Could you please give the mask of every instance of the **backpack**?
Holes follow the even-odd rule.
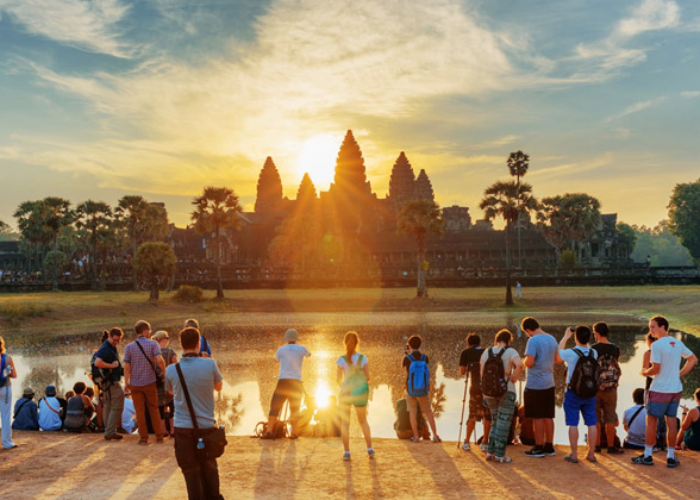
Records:
[[[503,348],[498,354],[493,354],[493,348],[489,348],[488,353],[488,357],[485,363],[481,380],[481,387],[482,393],[486,396],[498,398],[502,396],[507,392],[508,386],[508,381],[505,375],[505,369],[503,364],[502,357],[507,348]]]
[[[617,359],[613,356],[609,354],[599,355],[598,363],[600,368],[599,377],[599,389],[601,390],[612,389],[618,387],[621,370]]]
[[[0,355],[0,388],[5,387],[6,384],[8,379],[5,372],[6,372],[6,356],[7,355],[4,354]]]
[[[597,394],[599,387],[599,376],[600,368],[598,362],[593,355],[592,348],[585,357],[582,352],[575,348],[573,350],[579,356],[568,386],[573,393],[582,398],[591,398]]]
[[[347,356],[343,356],[346,362],[349,366],[348,374],[343,383],[341,391],[341,395],[354,397],[367,395],[369,391],[368,381],[364,372],[361,367],[363,358],[363,354],[358,354],[357,364],[353,364],[351,360]]]
[[[105,389],[112,381],[111,370],[107,369],[103,369],[96,366],[95,362],[97,358],[97,353],[94,353],[91,359],[90,366],[91,370],[90,372],[93,383],[97,385],[101,389]]]
[[[407,357],[410,361],[408,383],[408,392],[411,397],[421,397],[429,395],[429,387],[430,374],[427,362],[427,358],[425,354],[421,354],[421,357],[417,360],[411,355],[407,355]]]

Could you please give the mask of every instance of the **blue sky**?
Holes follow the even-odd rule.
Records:
[[[542,0],[424,1],[236,0],[0,0],[0,219],[14,224],[11,214],[21,201],[57,194],[78,203],[90,197],[114,204],[124,194],[136,193],[167,204],[172,221],[186,224],[191,200],[206,185],[225,185],[235,189],[247,210],[253,207],[257,177],[268,154],[276,160],[287,195],[293,198],[305,170],[322,191],[329,186],[335,155],[346,129],[353,129],[364,154],[370,181],[380,198],[386,195],[391,165],[403,150],[416,170],[427,169],[440,205],[467,205],[475,219],[482,216],[476,206],[486,186],[507,176],[505,158],[518,148],[532,155],[528,179],[538,197],[582,191],[600,198],[604,212],[617,212],[624,222],[652,225],[664,217],[673,185],[699,178],[700,126],[700,2],[673,0]]]

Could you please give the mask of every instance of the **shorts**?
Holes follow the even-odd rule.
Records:
[[[280,379],[277,383],[272,399],[269,415],[271,417],[278,417],[284,405],[284,402],[288,400],[292,419],[298,415],[303,394],[303,384],[300,380],[290,379]]]
[[[650,391],[648,393],[646,408],[647,414],[658,419],[662,418],[665,416],[676,417],[681,398],[681,393],[662,393]]]
[[[363,391],[363,392],[356,394],[345,393],[341,392],[339,399],[339,406],[345,406],[366,407],[368,403],[369,391]]]
[[[566,390],[563,407],[565,412],[565,422],[567,426],[579,426],[580,415],[583,415],[584,423],[587,426],[595,426],[597,422],[596,415],[596,397],[582,398],[571,391]]]
[[[481,393],[475,394],[470,394],[469,403],[469,410],[468,421],[474,421],[479,422],[482,420],[484,412],[484,399]]]
[[[611,388],[613,389],[599,390],[596,396],[596,408],[597,422],[600,424],[615,424],[618,420],[618,416],[616,412],[617,402],[617,388]]]
[[[525,388],[524,393],[525,418],[538,419],[549,418],[553,419],[555,416],[555,387],[539,390]]]
[[[432,412],[432,410],[429,396],[414,397],[406,394],[406,399],[409,413],[416,412],[419,405],[422,413],[424,414],[428,412]]]

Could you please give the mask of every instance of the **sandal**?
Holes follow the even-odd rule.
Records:
[[[442,441],[440,437],[439,436],[435,436],[430,440],[434,443],[441,443]]]
[[[500,463],[511,463],[512,461],[511,457],[506,456],[504,457],[498,457],[494,456],[492,459],[494,461]]]
[[[487,452],[485,458],[486,461],[493,461],[496,459],[495,455]]]
[[[588,461],[592,463],[596,463],[598,462],[595,456],[591,457],[587,456],[586,459]]]
[[[571,456],[572,455],[568,455],[565,457],[565,461],[572,463],[579,463],[579,461],[578,459]]]
[[[411,442],[415,443],[419,443],[420,442],[420,438],[411,437]]]

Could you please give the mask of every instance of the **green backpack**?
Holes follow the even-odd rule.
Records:
[[[363,354],[358,355],[357,363],[353,364],[344,354],[343,358],[349,366],[349,369],[341,388],[341,398],[345,400],[348,404],[352,404],[356,406],[366,406],[369,393],[369,387],[367,379],[362,367]]]

